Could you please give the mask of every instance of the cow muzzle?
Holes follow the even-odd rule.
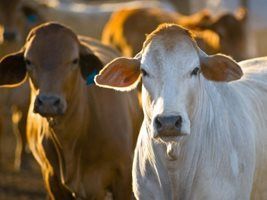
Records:
[[[57,96],[53,95],[48,95],[40,94],[36,97],[34,105],[34,112],[39,114],[44,117],[53,117],[57,116],[62,115],[65,113],[66,109],[66,101],[63,99]]]
[[[176,137],[188,135],[181,131],[182,127],[183,121],[182,117],[180,115],[174,116],[159,116],[159,115],[154,118],[153,123],[154,130],[155,132],[154,137]]]

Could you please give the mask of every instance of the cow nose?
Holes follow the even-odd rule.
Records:
[[[182,121],[182,117],[179,115],[175,116],[156,116],[154,120],[154,126],[159,136],[178,136],[183,135],[179,132],[181,131]]]
[[[41,95],[37,96],[37,105],[44,106],[42,105],[49,106],[58,106],[60,103],[60,98],[55,96],[48,96],[44,95]]]
[[[64,113],[64,104],[61,99],[60,97],[40,94],[40,95],[37,96],[35,101],[34,110],[35,112],[40,114],[44,116],[52,116],[62,114]]]
[[[9,41],[9,42],[13,41],[17,39],[17,32],[15,31],[4,31],[3,36],[3,37],[5,41]]]

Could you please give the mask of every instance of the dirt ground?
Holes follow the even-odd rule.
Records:
[[[32,157],[28,170],[27,169],[19,171],[16,171],[13,166],[14,161],[15,145],[15,137],[12,133],[8,134],[6,133],[2,136],[0,136],[0,159],[0,200],[42,200],[46,199],[46,195],[43,184],[42,178],[37,164]]]
[[[25,171],[23,172],[16,172],[9,169],[5,169],[0,171],[0,199],[3,200],[41,200],[45,199],[46,196],[43,188],[43,184],[41,179],[40,174]]]

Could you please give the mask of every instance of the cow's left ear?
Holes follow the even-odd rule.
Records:
[[[217,55],[208,56],[204,56],[200,58],[201,71],[206,79],[214,81],[224,82],[228,82],[240,79],[243,75],[243,73],[241,68],[234,60],[229,57],[219,54],[215,54]]]
[[[25,61],[24,60],[23,51],[19,51],[19,52],[7,55],[0,61],[0,86],[5,86],[14,87],[18,85],[19,85],[25,81],[27,73]]]
[[[80,44],[79,63],[82,76],[87,82],[89,84],[95,83],[94,82],[94,76],[103,68],[103,64],[101,60],[94,54],[94,52],[89,49],[86,45],[81,42]]]
[[[129,58],[122,57],[115,59],[106,65],[95,78],[95,81],[98,86],[106,88],[110,88],[121,91],[128,91],[132,90],[136,88],[139,82],[141,77],[140,64],[140,60],[135,58]]]

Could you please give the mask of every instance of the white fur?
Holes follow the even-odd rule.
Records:
[[[191,70],[200,65],[197,51],[187,39],[175,41],[176,47],[171,51],[166,51],[161,39],[156,38],[147,46],[142,55],[141,66],[149,73],[149,77],[144,77],[142,95],[143,101],[144,119],[136,147],[133,166],[133,188],[136,198],[148,200],[152,199],[167,200],[177,199],[184,200],[193,199],[202,200],[230,200],[263,199],[267,199],[267,157],[266,153],[267,143],[267,58],[262,58],[246,61],[239,64],[243,67],[244,75],[241,80],[228,83],[219,83],[206,80],[202,74],[192,77],[190,76]],[[153,129],[153,118],[159,114],[169,115],[174,114],[180,114],[183,118],[182,130],[189,135],[178,138],[172,138],[172,142],[154,138]]]
[[[237,154],[234,150],[230,155],[231,166],[232,170],[234,176],[237,176],[239,172],[239,169],[238,158]]]

